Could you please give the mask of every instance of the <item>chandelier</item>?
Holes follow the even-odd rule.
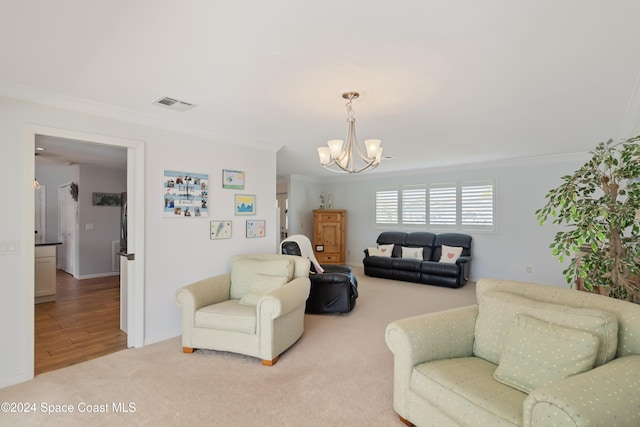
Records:
[[[366,155],[358,143],[355,128],[355,119],[352,107],[352,100],[359,98],[359,92],[346,92],[341,96],[349,101],[346,104],[348,128],[347,126],[346,144],[344,140],[329,140],[326,147],[320,147],[317,149],[321,165],[330,171],[349,174],[362,172],[370,168],[374,168],[380,165],[383,148],[380,146],[381,142],[379,139],[369,139],[364,141],[364,145],[366,150]],[[356,160],[361,165],[356,167]],[[356,150],[358,157],[356,157]]]

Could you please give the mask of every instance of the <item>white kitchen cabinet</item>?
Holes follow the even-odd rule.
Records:
[[[54,301],[56,297],[56,245],[35,246],[35,303]]]

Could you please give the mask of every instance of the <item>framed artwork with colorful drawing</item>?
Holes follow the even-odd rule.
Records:
[[[216,220],[210,222],[210,240],[224,239],[228,239],[232,237],[232,221],[228,220],[224,220],[220,221]]]
[[[228,170],[224,169],[223,172],[222,183],[223,188],[244,190],[245,184],[245,173],[242,171],[232,170]]]
[[[256,195],[236,194],[234,199],[235,203],[235,215],[256,215]]]
[[[266,220],[246,220],[246,238],[261,238],[265,237]]]

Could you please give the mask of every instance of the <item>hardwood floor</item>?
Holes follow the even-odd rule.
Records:
[[[56,301],[43,303],[35,305],[35,375],[68,366],[102,356],[127,348],[127,336],[120,328],[120,297],[119,276],[79,280],[61,270],[57,270],[56,278],[57,284],[57,292]]]

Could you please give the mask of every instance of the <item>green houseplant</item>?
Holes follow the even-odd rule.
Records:
[[[640,297],[640,200],[640,135],[619,142],[609,141],[600,143],[590,153],[593,157],[571,175],[562,176],[562,185],[548,192],[546,205],[535,213],[541,226],[547,221],[565,226],[562,231],[557,232],[550,246],[553,254],[562,262],[570,256],[571,262],[563,272],[569,284],[576,283],[589,292],[597,292],[617,298],[639,303]]]

